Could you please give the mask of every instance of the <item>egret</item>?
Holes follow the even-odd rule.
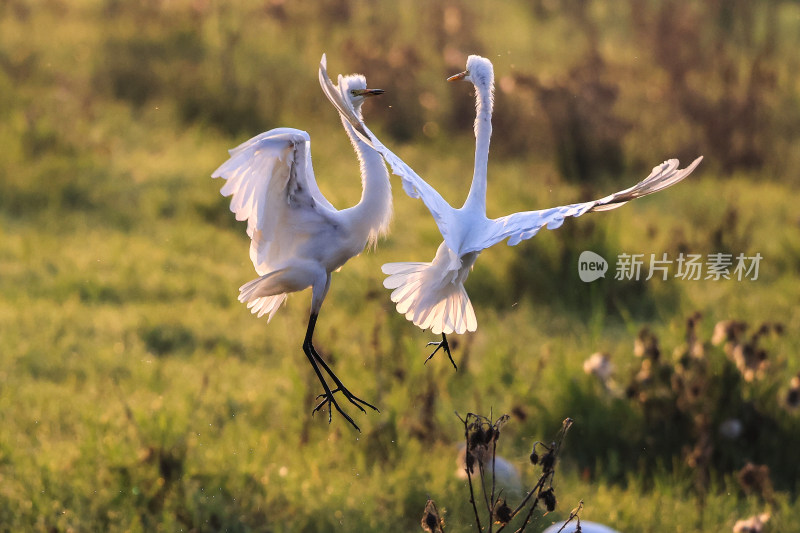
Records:
[[[381,268],[387,276],[383,286],[392,290],[391,297],[398,312],[423,330],[430,329],[433,333],[442,335],[442,341],[431,343],[437,347],[426,361],[442,347],[454,365],[446,334],[472,332],[477,329],[477,318],[463,284],[481,251],[507,239],[511,247],[534,236],[541,228],[555,229],[561,226],[566,217],[576,217],[588,212],[616,209],[631,200],[660,191],[679,182],[688,176],[702,160],[702,155],[684,169],[679,169],[678,159],[670,159],[655,167],[645,179],[631,187],[597,200],[540,210],[515,213],[495,219],[487,218],[486,210],[487,168],[492,127],[491,123],[494,85],[493,66],[488,59],[471,54],[465,71],[450,77],[448,81],[464,80],[474,84],[476,92],[476,118],[474,124],[476,143],[473,179],[465,202],[461,208],[454,208],[432,187],[398,157],[381,143],[341,98],[337,97],[330,82],[324,87],[329,98],[339,100],[335,105],[356,128],[358,134],[381,154],[402,182],[404,189],[409,196],[421,199],[432,215],[444,239],[431,262],[410,262],[388,263]]]
[[[565,527],[563,523],[558,522],[545,529],[543,533],[576,533],[580,531],[580,533],[620,533],[617,531],[599,523],[582,520],[570,522]],[[580,530],[577,529],[580,524]]]
[[[392,213],[391,192],[388,172],[381,156],[356,135],[350,122],[341,120],[359,161],[363,191],[360,201],[352,207],[338,211],[322,194],[318,187],[312,167],[309,136],[307,132],[291,128],[277,128],[258,135],[229,151],[231,157],[211,175],[227,180],[220,192],[225,197],[231,196],[230,208],[239,221],[247,220],[247,233],[251,240],[250,257],[259,277],[241,286],[238,299],[260,317],[267,314],[269,322],[290,293],[311,288],[310,314],[302,348],[324,390],[312,414],[327,404],[330,424],[332,405],[356,430],[360,430],[351,417],[341,408],[333,394],[339,392],[362,412],[368,407],[377,411],[376,407],[352,394],[326,363],[314,347],[312,340],[320,309],[331,284],[331,274],[387,232]],[[358,123],[362,123],[361,106],[368,97],[381,94],[382,90],[368,89],[363,75],[339,76],[339,86],[334,88],[342,99],[348,103]],[[323,370],[334,384],[329,385]]]
[[[484,474],[487,478],[492,479],[498,490],[503,492],[504,496],[511,499],[523,498],[526,494],[523,488],[522,480],[518,470],[510,461],[499,455],[495,455],[493,459],[487,459],[484,466],[485,470]],[[466,445],[460,445],[457,460],[456,477],[461,480],[468,480],[466,461]]]

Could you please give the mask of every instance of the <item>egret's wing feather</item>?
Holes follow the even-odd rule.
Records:
[[[332,82],[327,73],[327,63],[325,54],[322,55],[318,76],[320,84],[325,95],[343,117],[345,117],[352,126],[358,136],[365,142],[369,143],[369,136],[365,130],[365,125],[359,120],[352,107],[336,86]]]
[[[324,93],[341,115],[349,122],[358,137],[381,154],[389,165],[393,173],[401,178],[403,188],[410,197],[421,199],[431,213],[445,240],[452,249],[458,250],[458,243],[448,241],[453,239],[452,225],[454,221],[453,214],[454,210],[439,193],[390,150],[383,145],[380,141],[358,117],[347,99],[332,82],[327,74],[326,59],[324,54],[320,63],[319,80]]]
[[[522,240],[532,238],[541,228],[555,229],[561,226],[566,217],[577,217],[590,211],[604,211],[617,208],[634,199],[660,191],[679,182],[692,173],[702,160],[702,155],[684,169],[679,169],[679,160],[671,159],[655,167],[648,177],[631,187],[597,200],[535,211],[521,212],[492,220],[489,228],[475,240],[474,245],[461,252],[475,251],[487,248],[507,238],[509,245],[516,245]]]
[[[213,178],[221,177],[227,181],[220,190],[223,196],[231,196],[230,208],[238,220],[247,222],[247,233],[251,240],[251,259],[259,274],[263,270],[270,254],[270,246],[279,236],[279,225],[286,225],[322,216],[335,210],[320,192],[315,180],[310,155],[310,138],[306,132],[290,128],[278,128],[258,135],[229,151],[231,157],[211,174]]]
[[[409,197],[421,199],[431,214],[445,241],[452,250],[459,250],[461,244],[453,240],[456,236],[454,210],[444,198],[430,185],[409,167],[406,163],[387,148],[374,136],[368,128],[363,126],[372,139],[372,146],[382,155],[394,174],[400,177],[404,190]]]

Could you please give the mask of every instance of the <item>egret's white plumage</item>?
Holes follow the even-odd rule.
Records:
[[[303,131],[290,128],[277,128],[254,137],[230,151],[230,158],[211,175],[227,180],[220,193],[231,198],[230,208],[238,220],[247,222],[247,234],[251,238],[250,257],[259,277],[241,286],[239,297],[258,317],[267,314],[270,320],[290,293],[312,287],[312,296],[309,323],[303,348],[324,389],[323,400],[314,411],[328,403],[329,415],[331,405],[358,429],[352,419],[342,411],[333,397],[333,392],[340,392],[363,412],[361,404],[375,408],[351,394],[328,367],[312,345],[313,330],[323,301],[329,289],[332,273],[387,231],[391,215],[391,192],[388,172],[380,155],[353,132],[353,126],[343,118],[342,123],[360,162],[363,193],[358,205],[339,211],[323,196],[317,185],[312,166],[309,135]],[[362,122],[361,106],[366,97],[384,91],[367,89],[365,78],[359,74],[339,78],[338,94],[349,106],[358,122]],[[319,368],[328,372],[336,387],[329,387]]]
[[[516,466],[500,455],[495,455],[494,459],[487,459],[484,466],[484,474],[487,479],[489,484],[494,483],[499,494],[502,493],[503,497],[510,501],[518,501],[525,497],[526,492],[522,483],[522,479]],[[466,469],[466,445],[461,445],[458,452],[457,462],[456,477],[461,480],[468,480],[469,478]],[[479,476],[478,467],[476,466],[474,476]]]
[[[461,208],[453,208],[440,194],[399,158],[382,144],[376,137],[339,98],[335,105],[354,126],[357,133],[383,156],[396,175],[400,176],[404,189],[409,196],[421,199],[431,213],[444,239],[431,262],[390,263],[383,266],[384,273],[389,274],[383,285],[392,290],[391,298],[397,305],[397,310],[416,325],[438,334],[461,333],[477,330],[477,319],[463,284],[480,252],[506,239],[511,246],[532,237],[543,228],[552,229],[559,228],[567,217],[576,217],[588,212],[614,209],[633,199],[657,192],[677,183],[687,177],[701,161],[700,156],[685,169],[679,169],[679,160],[671,159],[655,167],[645,179],[631,187],[597,200],[540,210],[515,213],[495,219],[486,216],[487,165],[492,127],[491,123],[494,83],[493,67],[488,59],[473,55],[468,58],[466,71],[448,79],[463,79],[474,84],[476,91],[476,113],[475,126],[476,146],[473,178],[466,201]],[[331,100],[337,97],[331,90],[325,90]],[[444,336],[443,345],[449,353]]]
[[[580,533],[619,533],[618,531],[599,523],[582,520],[580,520]],[[543,533],[577,533],[578,522],[574,520],[565,526],[564,526],[563,522],[557,522],[545,529]]]

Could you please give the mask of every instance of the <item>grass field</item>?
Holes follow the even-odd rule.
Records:
[[[800,8],[793,2],[685,4],[654,2],[389,3],[252,1],[233,7],[221,2],[6,1],[0,9],[0,531],[418,531],[428,497],[445,511],[446,532],[475,531],[467,486],[454,475],[463,426],[454,413],[511,414],[497,448],[532,486],[537,474],[527,460],[533,442],[553,440],[566,416],[574,420],[555,473],[556,511],[536,517],[535,532],[585,502],[581,516],[625,531],[731,531],[736,520],[769,511],[768,532],[797,531],[800,413],[787,402],[800,367],[800,216],[800,77]],[[498,246],[483,253],[467,283],[480,322],[477,333],[454,338],[458,373],[439,355],[423,366],[431,333],[418,330],[394,311],[379,268],[386,261],[431,260],[441,239],[426,210],[393,180],[395,218],[390,236],[336,273],[315,334],[315,345],[358,395],[380,407],[381,413],[353,413],[363,433],[356,434],[340,417],[311,416],[318,384],[301,351],[310,294],[294,294],[268,326],[236,300],[238,286],[254,277],[244,225],[235,221],[210,174],[236,144],[271,127],[290,126],[310,132],[317,180],[323,192],[339,209],[359,201],[357,164],[341,125],[316,82],[318,60],[325,51],[331,74],[359,71],[387,94],[364,105],[367,122],[402,158],[455,204],[465,197],[473,166],[472,88],[443,82],[475,52],[491,58],[498,76],[487,208],[491,216],[588,199],[630,186],[666,157],[706,158],[693,176],[677,187],[614,211],[582,217],[515,247]],[[677,257],[681,253],[762,255],[758,280],[614,280],[614,260],[622,253]],[[587,284],[578,279],[577,257],[589,248],[610,261],[607,278]],[[608,353],[615,368],[610,384],[584,373],[583,362],[597,351]],[[714,344],[715,324],[726,319],[747,322],[746,331]],[[766,465],[770,474],[755,481],[742,473],[747,464]],[[721,428],[733,419],[741,430],[732,437]],[[736,354],[748,355],[750,367],[736,367]],[[703,316],[687,334],[687,321],[697,311]]]

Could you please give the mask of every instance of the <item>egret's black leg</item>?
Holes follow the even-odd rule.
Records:
[[[325,400],[314,408],[312,415],[322,407],[326,403],[328,403],[329,417],[329,424],[332,419],[332,413],[331,406],[335,407],[338,412],[360,433],[360,429],[350,416],[342,410],[334,398],[333,393],[324,378],[317,363],[322,361],[316,352],[311,341],[317,318],[317,315],[312,313],[310,316],[306,335],[303,345],[303,350],[310,362],[325,392],[321,396],[325,397]],[[331,372],[325,365],[326,371]],[[337,379],[337,385],[340,383]]]
[[[457,366],[452,357],[449,345],[445,334],[442,332],[442,341],[438,342],[430,342],[426,345],[429,346],[434,345],[438,346],[435,349],[428,357],[425,361],[425,365],[435,354],[435,353],[441,349],[447,354],[450,361],[454,367],[456,371],[458,370]]]
[[[323,400],[312,410],[312,414],[320,410],[327,404],[329,412],[329,423],[331,419],[331,405],[345,417],[356,429],[360,431],[360,429],[354,422],[351,417],[344,412],[334,398],[335,392],[341,392],[347,400],[363,412],[366,412],[362,405],[379,412],[378,408],[371,404],[357,397],[349,391],[325,362],[316,350],[312,342],[313,331],[315,326],[318,315],[312,313],[309,319],[309,326],[304,343],[304,350],[310,358],[313,358],[313,365],[320,381],[323,385],[325,392],[317,397]],[[336,384],[336,388],[332,389],[328,386],[319,370],[320,365]]]

